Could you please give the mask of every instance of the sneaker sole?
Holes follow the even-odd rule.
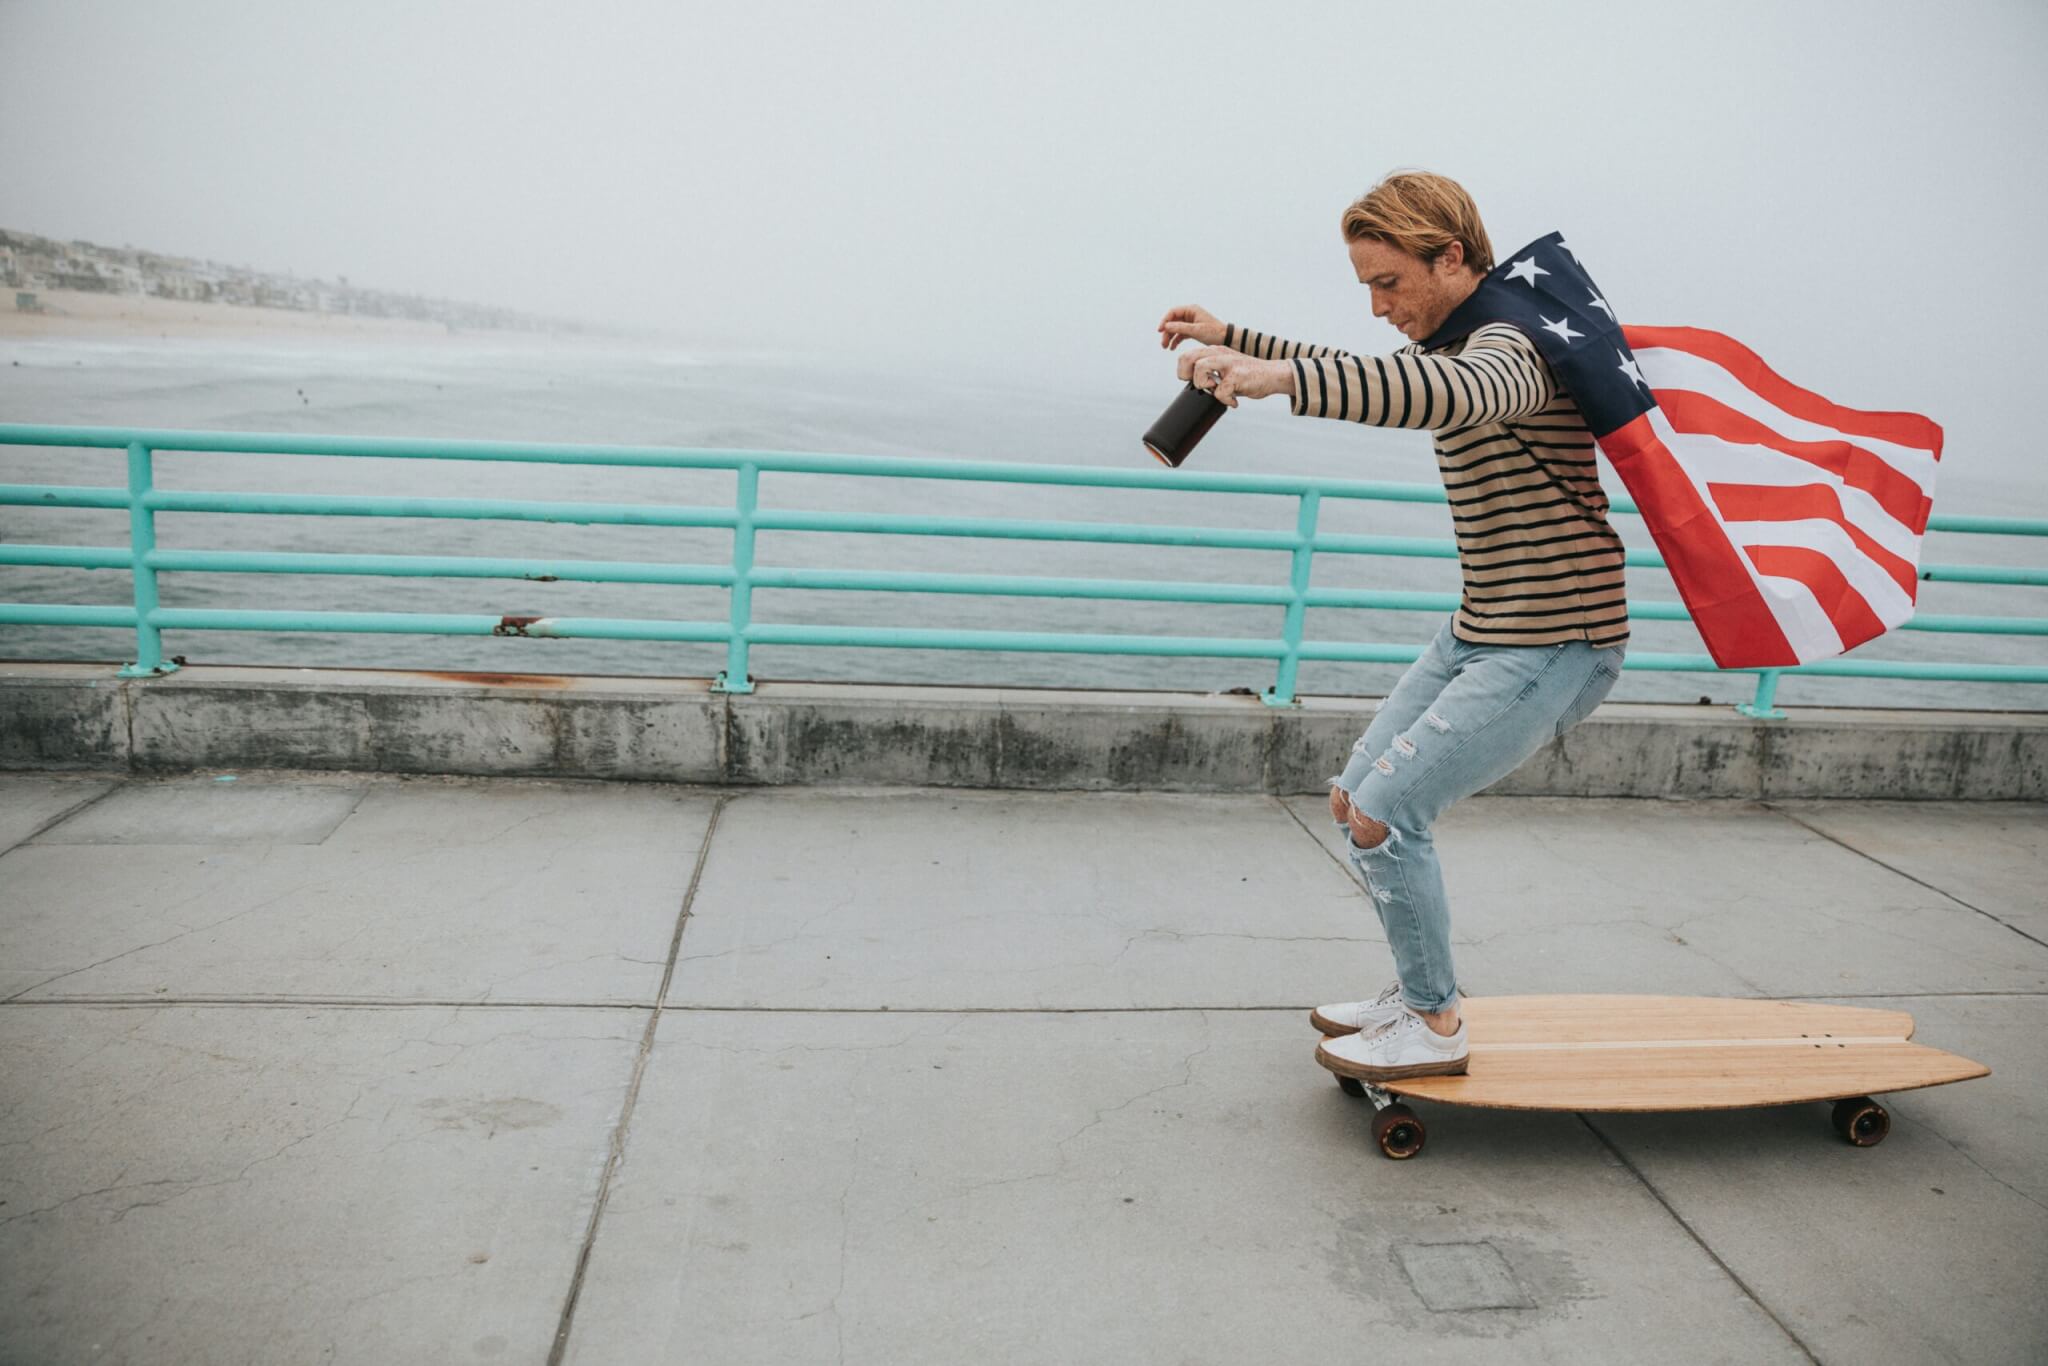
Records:
[[[1316,1056],[1318,1063],[1339,1076],[1370,1082],[1397,1080],[1416,1077],[1446,1075],[1463,1075],[1468,1071],[1469,1055],[1452,1060],[1382,1068],[1377,1068],[1331,1055],[1319,1046]]]
[[[1312,1025],[1327,1038],[1345,1037],[1360,1032],[1358,1027],[1343,1025],[1322,1016],[1318,1009],[1312,1009],[1309,1016]]]

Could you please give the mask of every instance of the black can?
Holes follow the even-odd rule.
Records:
[[[1165,465],[1178,468],[1228,408],[1210,393],[1189,382],[1143,436],[1145,449]]]

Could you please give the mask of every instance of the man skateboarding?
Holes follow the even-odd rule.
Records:
[[[1198,306],[1172,308],[1159,323],[1162,345],[1201,344],[1179,358],[1178,373],[1232,408],[1241,400],[1286,395],[1299,415],[1429,431],[1450,505],[1463,582],[1460,606],[1385,699],[1329,790],[1331,815],[1348,834],[1350,859],[1371,894],[1395,961],[1397,979],[1373,999],[1321,1006],[1310,1018],[1330,1038],[1322,1047],[1366,1081],[1464,1073],[1468,1051],[1450,945],[1449,909],[1431,829],[1446,807],[1502,778],[1597,707],[1618,679],[1628,633],[1621,540],[1610,527],[1588,424],[1527,333],[1499,321],[1464,330],[1444,326],[1494,267],[1492,247],[1476,207],[1461,186],[1442,176],[1408,171],[1389,176],[1343,212],[1342,231],[1358,280],[1371,291],[1372,310],[1412,340],[1392,356],[1368,357],[1284,340],[1220,321]]]

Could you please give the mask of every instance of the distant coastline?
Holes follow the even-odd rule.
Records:
[[[581,322],[520,313],[514,310],[354,286],[343,276],[335,283],[123,247],[113,248],[79,240],[67,242],[0,227],[0,338],[309,339],[423,343],[488,336],[495,341],[625,338],[629,333]]]
[[[420,345],[473,345],[486,340],[492,345],[537,346],[567,342],[586,344],[614,339],[614,334],[586,328],[570,331],[463,327],[452,322],[169,299],[146,295],[64,290],[37,290],[38,310],[18,310],[12,298],[0,300],[0,340],[215,340],[398,343]]]

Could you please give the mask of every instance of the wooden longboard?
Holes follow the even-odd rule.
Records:
[[[1860,1146],[1880,1140],[1889,1122],[1869,1095],[1934,1086],[1988,1075],[1990,1069],[1967,1058],[1911,1042],[1915,1023],[1907,1012],[1789,1002],[1693,997],[1595,995],[1466,998],[1459,1003],[1470,1037],[1468,1071],[1463,1075],[1411,1078],[1363,1084],[1345,1075],[1342,1060],[1316,1055],[1352,1093],[1371,1095],[1386,1122],[1391,1095],[1449,1104],[1511,1109],[1609,1112],[1725,1109],[1836,1100],[1836,1127]],[[1862,1119],[1863,1137],[1854,1132],[1861,1106],[1876,1114]],[[1420,1123],[1415,1124],[1414,1147],[1420,1148]]]

